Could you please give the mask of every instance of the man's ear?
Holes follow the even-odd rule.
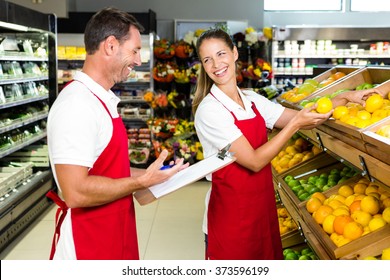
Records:
[[[114,52],[118,43],[117,38],[116,40],[115,36],[110,36],[106,38],[103,43],[103,46],[106,53],[110,54]]]

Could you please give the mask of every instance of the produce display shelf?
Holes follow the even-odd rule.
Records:
[[[314,219],[312,215],[306,210],[306,203],[302,203],[299,208],[302,215],[302,219],[306,222],[310,230],[316,237],[331,257],[332,259],[355,258],[369,255],[370,254],[377,255],[381,253],[383,249],[389,247],[390,245],[388,237],[390,236],[390,224],[386,224],[385,226],[360,237],[357,239],[353,240],[346,244],[339,247],[332,241],[327,233],[323,229]],[[323,193],[327,198],[338,193],[339,188],[343,185],[356,183],[364,177],[359,175],[346,181],[342,184],[336,186]],[[383,187],[388,189],[385,184],[376,183]],[[374,243],[377,245],[374,249],[372,245]]]

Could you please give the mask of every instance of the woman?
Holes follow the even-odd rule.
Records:
[[[207,234],[206,259],[283,259],[270,162],[278,153],[289,139],[300,129],[310,129],[326,121],[331,116],[332,111],[326,114],[312,112],[315,106],[298,111],[286,108],[270,101],[252,91],[241,91],[236,85],[236,62],[239,54],[229,35],[222,30],[212,29],[203,33],[197,41],[197,50],[201,65],[193,106],[196,130],[206,157],[216,152],[231,143],[231,150],[237,158],[236,162],[212,174],[212,187],[206,199],[207,210],[205,216],[208,222],[204,224],[204,230]],[[368,95],[366,91],[358,96],[346,93],[334,100],[334,106],[344,104],[350,101],[363,103],[362,97]],[[268,142],[267,136],[267,128],[282,128],[280,132]]]

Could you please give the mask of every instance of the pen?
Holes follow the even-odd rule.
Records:
[[[170,164],[172,165],[166,165],[161,167],[160,170],[165,170],[173,167],[175,164]]]

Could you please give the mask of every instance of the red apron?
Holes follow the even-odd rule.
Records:
[[[116,201],[98,207],[76,208],[70,209],[72,224],[73,237],[77,259],[98,260],[138,260],[139,256],[134,205],[133,200],[133,196],[130,195]],[[130,165],[128,155],[128,140],[126,130],[121,118],[112,118],[105,104],[96,96],[102,104],[112,119],[113,127],[113,133],[110,142],[89,171],[89,175],[103,176],[116,179],[117,178],[130,177]],[[61,225],[57,224],[58,230]]]
[[[236,163],[232,163],[226,167],[212,174],[212,189],[208,209],[208,250],[207,254],[209,259],[230,260],[283,259],[282,249],[271,169],[270,163],[258,172],[253,172]],[[256,115],[253,119],[238,120],[232,112],[236,125],[248,140],[255,150],[268,141],[265,122],[253,102],[252,107]]]

